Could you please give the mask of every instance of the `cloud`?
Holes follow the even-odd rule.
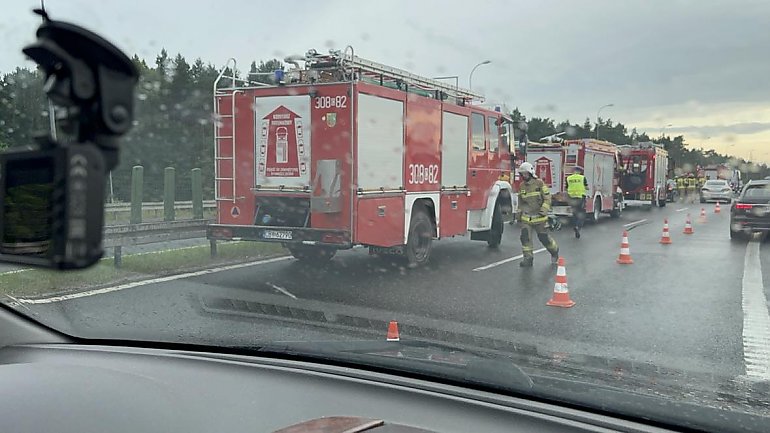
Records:
[[[687,126],[678,127],[674,127],[666,129],[667,132],[672,133],[680,132],[695,133],[703,137],[731,134],[735,135],[746,134],[754,134],[759,132],[770,131],[770,122],[749,122],[747,123],[741,123],[726,125]]]

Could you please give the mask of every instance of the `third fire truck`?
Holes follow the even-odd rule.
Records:
[[[482,96],[444,82],[360,58],[349,47],[344,51],[330,51],[327,55],[311,50],[305,55],[285,59],[294,68],[275,72],[275,84],[260,84],[225,75],[225,68],[214,86],[217,123],[215,130],[215,185],[218,222],[209,226],[208,238],[283,243],[297,259],[309,261],[328,260],[336,251],[359,245],[368,246],[371,253],[404,255],[411,266],[428,262],[434,239],[468,235],[496,247],[502,240],[504,215],[511,213],[515,204],[511,184],[500,177],[511,172],[509,143],[513,141],[512,120],[501,113],[475,104]]]
[[[624,145],[620,147],[622,158],[622,172],[621,188],[623,191],[625,206],[643,206],[648,207],[657,206],[666,207],[667,197],[668,153],[662,146],[651,142],[643,142],[633,145]]]
[[[586,212],[590,219],[597,221],[602,213],[607,213],[614,217],[620,216],[623,206],[619,185],[618,171],[619,163],[617,146],[609,142],[591,139],[582,139],[551,143],[530,143],[527,150],[526,160],[535,166],[536,175],[551,189],[554,215],[561,216],[571,215],[567,186],[566,177],[573,173],[576,166],[584,167],[584,174],[588,183],[586,203]]]

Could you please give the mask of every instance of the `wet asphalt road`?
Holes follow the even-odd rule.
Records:
[[[669,203],[665,208],[627,210],[618,220],[603,216],[597,224],[586,223],[582,239],[575,239],[569,227],[553,234],[566,260],[570,294],[577,306],[567,309],[545,306],[552,293],[555,273],[545,252],[537,253],[533,269],[519,269],[517,259],[495,266],[489,266],[521,254],[517,226],[506,225],[503,244],[498,251],[463,237],[435,242],[431,264],[421,269],[405,269],[398,263],[367,255],[365,248],[341,252],[326,266],[314,267],[289,259],[164,281],[78,298],[28,305],[43,321],[81,336],[154,339],[212,343],[234,340],[246,345],[266,340],[319,340],[355,338],[384,338],[387,320],[398,320],[405,339],[411,331],[425,337],[427,330],[442,330],[449,344],[459,335],[492,338],[536,348],[538,352],[606,357],[731,378],[746,374],[743,347],[742,281],[748,242],[732,242],[728,234],[729,206],[722,206],[721,214],[713,214],[714,205]],[[629,224],[632,265],[617,265],[622,229]],[[659,245],[664,217],[669,219],[673,245]],[[760,244],[761,268],[770,270],[768,244]],[[686,213],[692,213],[695,235],[682,235]],[[708,211],[705,225],[695,221],[702,205]],[[342,332],[337,338],[322,329],[327,325]],[[763,273],[765,297],[770,298],[768,277]]]

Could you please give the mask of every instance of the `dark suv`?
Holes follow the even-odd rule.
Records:
[[[730,213],[730,236],[733,240],[743,234],[749,234],[755,232],[766,232],[770,231],[770,180],[753,180],[745,185],[739,197],[732,203]]]

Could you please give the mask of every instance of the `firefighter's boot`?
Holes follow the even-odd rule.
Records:
[[[533,267],[533,257],[529,256],[531,257],[524,257],[520,263],[519,262],[519,267],[524,268],[529,268]]]
[[[559,255],[559,251],[557,247],[556,251],[551,253],[551,265],[553,266],[557,266],[558,264]]]

